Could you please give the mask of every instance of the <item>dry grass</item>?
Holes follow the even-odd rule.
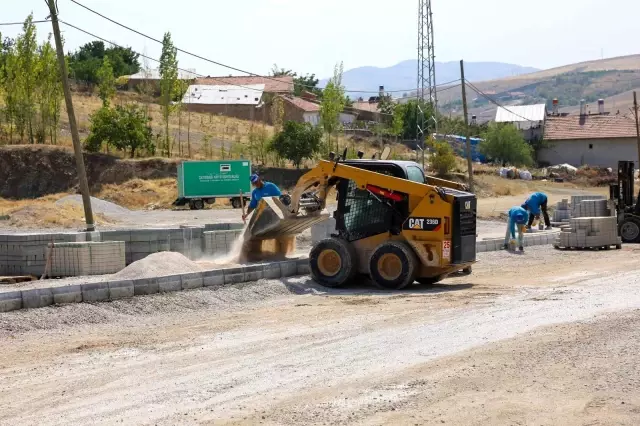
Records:
[[[104,185],[98,193],[93,194],[95,197],[109,201],[132,210],[149,209],[166,209],[171,208],[171,204],[177,197],[176,179],[172,178],[150,180],[134,179],[126,182],[120,185]]]

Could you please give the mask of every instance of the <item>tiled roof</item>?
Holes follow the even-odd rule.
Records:
[[[320,110],[320,105],[316,103],[297,97],[288,97],[286,96],[282,98],[288,102],[292,104],[296,107],[306,112],[316,112]]]
[[[237,85],[249,85],[264,84],[265,88],[264,91],[268,93],[292,93],[294,85],[292,76],[267,77],[255,76],[232,76],[230,77],[205,77],[196,79],[195,84],[204,85],[222,85],[226,84]]]
[[[547,140],[562,140],[627,138],[636,137],[636,131],[634,119],[620,115],[570,115],[565,117],[548,117],[545,125],[544,138]]]

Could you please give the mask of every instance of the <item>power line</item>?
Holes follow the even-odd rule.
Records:
[[[96,35],[88,31],[78,27],[63,20],[59,19],[59,21],[65,25],[84,33],[104,42],[108,43],[119,48],[126,49],[116,43]],[[226,82],[220,84],[223,85],[230,85],[260,92],[264,92],[262,90],[237,84],[233,84]],[[135,51],[132,48],[131,51],[137,54],[141,57],[155,62],[159,63],[160,61],[156,59],[140,53]],[[189,70],[183,69],[178,67],[177,70],[185,72],[191,74],[198,77],[207,77],[197,73]],[[208,77],[213,80],[221,82],[223,81],[213,77]]]
[[[177,51],[194,57],[207,62],[229,69],[252,76],[264,78],[276,82],[289,84],[289,81],[281,80],[274,77],[261,75],[219,62],[185,50],[180,48],[176,47]],[[85,5],[75,0],[70,0],[71,2],[112,23],[146,38],[157,43],[162,44],[162,41],[148,35],[108,17]],[[352,89],[343,91],[346,93],[378,93],[377,91],[357,90]],[[410,90],[394,90],[387,93],[393,93],[406,92]],[[299,85],[303,87],[313,89],[317,87],[308,85]],[[323,88],[318,88],[322,90]]]
[[[478,94],[497,106],[502,108],[508,112],[527,121],[531,122],[535,122],[537,120],[532,120],[515,113],[486,94],[469,82],[467,81],[464,83]]]
[[[0,26],[9,26],[24,25],[25,21],[21,21],[23,22],[8,22],[0,23]],[[36,21],[32,21],[32,23],[37,24],[42,23],[46,23],[50,21],[44,20],[38,20]]]

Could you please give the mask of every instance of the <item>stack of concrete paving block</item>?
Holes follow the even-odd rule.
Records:
[[[556,204],[556,208],[553,214],[552,223],[568,223],[572,217],[586,217],[609,216],[608,203],[605,197],[596,195],[583,195],[581,196],[571,196],[571,203],[569,203],[568,199],[564,199]]]
[[[48,275],[52,277],[65,277],[95,275],[112,274],[121,270],[126,266],[125,259],[125,242],[78,242],[76,243],[70,243],[50,244],[47,250],[47,257],[52,258]]]
[[[608,201],[604,199],[600,199],[596,200],[583,200],[575,204],[573,204],[572,209],[571,218],[589,217],[602,217],[611,216],[611,212],[608,207]]]
[[[571,218],[571,211],[568,199],[564,199],[557,203],[556,208],[553,214],[553,223],[559,223],[565,221]]]
[[[617,218],[610,216],[608,217],[583,217],[570,219],[570,225],[563,227],[554,245],[557,247],[569,248],[574,247],[582,248],[605,247],[609,247],[613,245],[620,247],[622,241],[618,235]]]
[[[230,252],[233,247],[234,242],[241,236],[242,230],[225,230],[223,231],[208,231],[203,232],[203,252],[207,255],[218,255]]]
[[[51,242],[56,243],[62,243],[80,241],[84,241],[86,237],[84,233],[47,233],[37,234],[10,234],[0,235],[0,275],[33,275],[37,276],[41,275],[44,271],[46,263],[47,247]]]

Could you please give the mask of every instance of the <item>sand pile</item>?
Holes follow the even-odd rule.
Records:
[[[200,266],[183,255],[175,252],[158,252],[150,255],[138,261],[134,262],[119,272],[113,275],[113,278],[120,279],[127,279],[148,278],[194,272],[198,272],[202,271]]]
[[[129,210],[114,203],[97,198],[91,197],[92,212],[107,215],[113,215],[129,213]],[[55,203],[57,206],[74,205],[82,208],[82,199],[81,195],[69,195],[60,199]]]

